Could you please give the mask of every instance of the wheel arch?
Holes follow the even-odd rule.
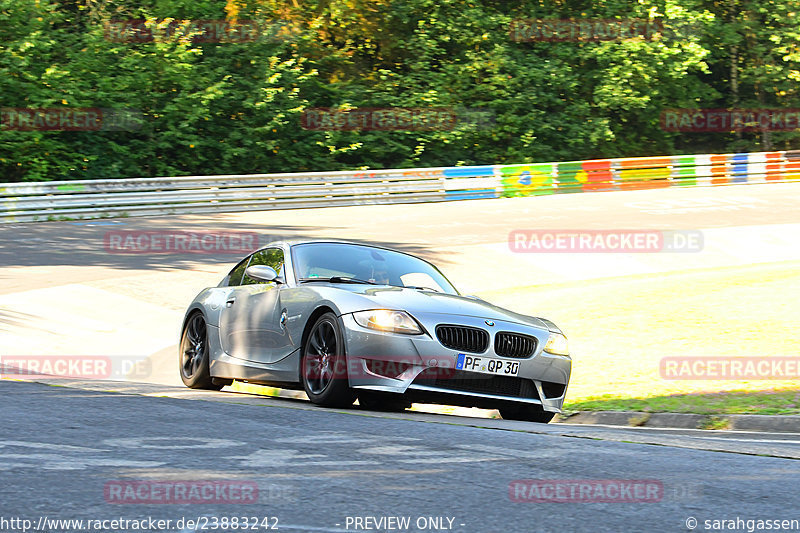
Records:
[[[181,327],[180,332],[181,337],[185,329],[189,320],[195,313],[200,313],[208,326],[209,320],[204,308],[198,304],[192,304],[187,310],[184,316]]]
[[[311,329],[318,319],[323,315],[330,312],[338,317],[338,313],[333,307],[326,303],[322,303],[312,311],[304,326],[301,337],[300,348],[300,363],[298,371],[298,378],[302,383],[302,362],[303,354]]]
[[[310,314],[308,319],[305,324],[301,338],[301,345],[300,343],[301,350],[304,348],[312,327],[321,316],[329,312],[338,316],[337,311],[327,304],[323,304],[319,306]]]

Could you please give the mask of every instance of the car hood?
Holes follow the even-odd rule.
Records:
[[[330,287],[350,293],[347,308],[341,308],[343,313],[369,309],[382,308],[404,310],[412,314],[419,313],[433,313],[474,317],[523,324],[547,330],[557,329],[554,324],[546,320],[516,313],[493,305],[482,300],[467,297],[400,287],[380,287],[342,284]]]

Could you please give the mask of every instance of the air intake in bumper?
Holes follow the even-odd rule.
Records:
[[[414,381],[414,385],[419,385],[433,388],[446,392],[457,392],[487,394],[512,398],[540,399],[534,382],[528,379],[506,376],[495,376],[479,373],[439,368],[429,368],[420,373]]]

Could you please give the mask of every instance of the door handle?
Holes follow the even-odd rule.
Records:
[[[226,301],[226,307],[231,307],[235,302],[235,298],[231,298]]]

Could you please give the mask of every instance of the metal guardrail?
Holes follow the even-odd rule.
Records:
[[[520,196],[533,196],[561,193],[642,189],[678,186],[707,186],[794,181],[800,180],[800,151],[692,155],[504,165],[385,170],[158,178],[116,179],[47,182],[0,183],[0,222],[15,222],[278,209],[375,204],[406,203]]]

